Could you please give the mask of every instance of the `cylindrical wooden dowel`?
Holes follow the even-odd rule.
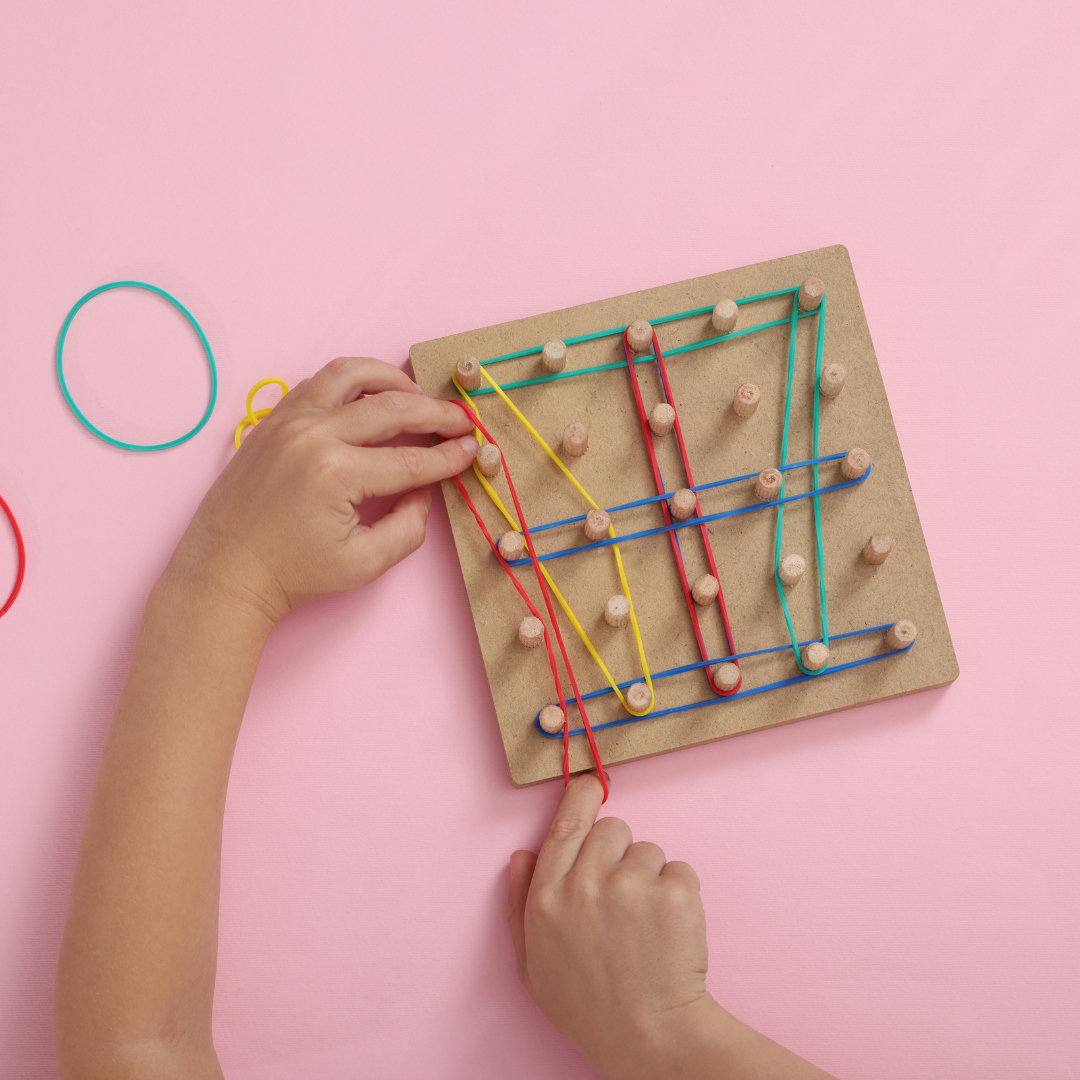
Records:
[[[607,538],[609,534],[610,524],[610,516],[602,510],[593,509],[588,512],[584,525],[584,531],[586,536],[590,541],[595,542]]]
[[[519,625],[518,636],[520,643],[527,648],[534,648],[540,645],[544,636],[544,626],[540,619],[530,615],[525,617]]]
[[[642,712],[649,707],[653,699],[652,692],[644,682],[638,682],[629,687],[626,693],[626,701],[632,711],[636,713]]]
[[[874,534],[867,541],[863,550],[863,558],[872,565],[880,565],[884,563],[892,551],[894,544],[892,539],[885,534]]]
[[[489,442],[482,445],[477,452],[476,461],[478,468],[485,477],[492,478],[500,473],[502,466],[502,457],[498,448]]]
[[[566,368],[567,352],[565,344],[562,340],[552,339],[544,344],[541,354],[541,362],[544,369],[550,373],[558,373]]]
[[[885,641],[886,646],[894,651],[906,648],[915,641],[917,633],[916,625],[908,620],[901,620],[894,624],[886,634]]]
[[[670,404],[662,402],[656,405],[649,416],[649,424],[652,431],[656,436],[663,437],[670,433],[674,424],[676,416],[675,410]]]
[[[482,382],[481,365],[475,357],[466,356],[457,362],[455,369],[458,381],[463,389],[470,392],[480,388]]]
[[[699,577],[694,583],[692,589],[692,599],[700,606],[707,606],[717,599],[719,592],[719,583],[716,577],[706,574]]]
[[[523,536],[519,533],[511,530],[503,534],[498,541],[498,547],[499,553],[505,561],[510,562],[522,557],[525,551],[525,544]]]
[[[727,334],[734,330],[738,319],[738,307],[733,300],[726,298],[719,301],[714,307],[711,317],[713,327],[719,335]]]
[[[778,469],[770,468],[760,472],[755,485],[755,496],[762,501],[770,501],[778,499],[782,483],[782,475]]]
[[[727,662],[712,667],[712,678],[716,687],[723,692],[727,693],[733,691],[738,684],[742,676],[740,669],[735,663]]]
[[[830,363],[823,368],[819,382],[820,394],[830,398],[835,398],[844,387],[847,375],[845,367],[838,363]]]
[[[563,449],[567,455],[577,457],[584,455],[589,448],[589,437],[588,430],[584,424],[577,422],[569,424],[564,430],[563,437]]]
[[[789,554],[783,558],[780,564],[778,573],[783,584],[793,586],[799,581],[805,572],[806,568],[805,560],[799,554]]]
[[[631,608],[630,600],[622,594],[616,594],[607,601],[604,610],[605,621],[611,626],[616,628],[624,626],[629,619]]]
[[[818,308],[825,293],[825,283],[820,279],[812,276],[803,282],[798,294],[798,305],[800,310],[805,312],[814,310]]]
[[[541,710],[538,719],[541,729],[550,734],[562,733],[564,727],[565,717],[562,709],[556,705],[548,705]]]
[[[745,383],[737,389],[733,402],[733,408],[737,415],[744,418],[751,416],[755,412],[760,400],[760,389],[752,383]]]
[[[866,450],[856,447],[849,451],[841,463],[841,473],[847,480],[853,480],[863,476],[866,472],[870,465],[870,456]]]
[[[631,350],[636,353],[646,353],[651,349],[653,331],[651,326],[645,319],[637,319],[629,324],[626,333],[626,340]]]
[[[820,642],[815,642],[804,647],[802,651],[802,663],[809,671],[817,671],[826,666],[830,657],[830,650]]]
[[[697,501],[694,492],[687,488],[676,490],[669,502],[669,508],[672,516],[677,520],[685,520],[696,515]]]

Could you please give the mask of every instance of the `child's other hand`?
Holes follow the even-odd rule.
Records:
[[[614,817],[594,822],[604,794],[597,777],[590,773],[575,778],[566,788],[539,856],[520,850],[512,855],[508,911],[521,980],[545,1015],[579,1047],[605,1077],[684,1075],[674,1066],[698,1029],[720,1010],[706,989],[707,951],[704,913],[696,872],[683,862],[667,862],[659,846],[634,842],[628,825]]]
[[[169,573],[250,604],[274,621],[296,606],[318,597],[363,586],[418,548],[424,537],[431,492],[416,489],[459,473],[471,464],[477,451],[470,420],[458,406],[424,396],[408,376],[390,364],[370,358],[339,358],[293,389],[251,433],[201,503],[171,563]],[[370,526],[360,525],[357,507],[366,499],[405,492],[383,517]],[[402,433],[442,435],[449,440],[436,446],[375,447]]]

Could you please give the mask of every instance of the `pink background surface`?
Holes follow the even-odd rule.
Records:
[[[701,872],[709,921],[713,993],[736,1014],[842,1077],[1066,1079],[1080,1070],[1077,1000],[1080,819],[1077,794],[1076,581],[1061,566],[1076,555],[1076,484],[1057,462],[1075,457],[1078,8],[1066,2],[963,4],[638,4],[67,3],[9,0],[0,16],[0,372],[0,489],[20,518],[31,556],[24,594],[0,626],[0,1073],[9,1080],[53,1075],[48,1015],[54,966],[83,810],[145,596],[202,493],[223,465],[248,386],[270,373],[294,382],[337,354],[369,354],[404,363],[411,342],[842,241],[851,252],[962,669],[953,687],[616,769],[610,810]],[[221,1058],[231,1078],[588,1076],[592,1071],[535,1010],[515,979],[502,913],[509,851],[539,840],[558,790],[510,786],[441,500],[424,549],[370,588],[296,612],[273,636],[239,744],[227,809],[216,1029]],[[63,406],[51,364],[56,335],[69,305],[93,286],[130,275],[171,290],[199,317],[220,359],[221,401],[207,429],[183,448],[148,456],[121,452],[92,439]],[[149,296],[110,294],[82,312],[70,348],[71,385],[86,412],[115,436],[158,441],[187,430],[206,401],[206,368],[185,323]],[[13,575],[12,543],[0,528],[0,590]]]

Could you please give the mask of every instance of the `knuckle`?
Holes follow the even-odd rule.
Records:
[[[326,364],[326,369],[335,374],[346,374],[354,370],[360,362],[360,358],[352,357],[337,357]]]
[[[556,841],[563,841],[575,838],[588,832],[590,824],[582,818],[569,814],[559,814],[553,819],[549,831],[549,837]]]
[[[424,459],[418,448],[409,446],[398,447],[398,458],[403,471],[411,478],[416,479],[424,474]]]
[[[374,398],[380,408],[387,414],[391,416],[400,416],[408,411],[411,403],[409,399],[415,397],[399,391],[392,391],[388,390],[375,395]]]

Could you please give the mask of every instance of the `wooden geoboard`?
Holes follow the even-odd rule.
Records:
[[[484,361],[523,350],[692,310],[796,287],[811,276],[826,282],[823,360],[844,364],[849,378],[839,397],[820,397],[820,457],[860,446],[869,452],[873,467],[863,482],[819,496],[831,658],[827,671],[809,679],[797,667],[773,576],[777,505],[756,503],[753,478],[698,492],[704,517],[755,505],[754,510],[707,522],[744,681],[732,698],[717,698],[702,667],[658,679],[656,675],[700,660],[667,531],[619,543],[655,691],[654,716],[632,720],[612,692],[585,702],[605,766],[943,685],[958,677],[957,663],[848,253],[835,246],[417,344],[409,352],[417,381],[429,396],[461,399],[450,378],[453,365],[467,354]],[[716,336],[708,312],[655,325],[697,486],[778,465],[786,393],[793,296],[789,293],[739,305],[738,331],[770,321],[778,325],[679,353],[680,348]],[[560,457],[600,507],[607,509],[657,495],[619,333],[568,345],[567,372],[615,364],[606,370],[515,387],[545,374],[536,353],[484,366],[554,450],[567,423],[583,422],[589,429],[589,451],[581,458]],[[520,646],[516,628],[527,611],[457,490],[449,481],[443,489],[512,780],[522,786],[562,775],[562,742],[542,735],[535,721],[540,708],[556,701],[547,654]],[[590,507],[498,397],[489,391],[470,400],[503,452],[530,528],[584,514]],[[602,618],[606,599],[622,590],[611,548],[601,546],[544,563],[615,679],[622,683],[641,679],[640,659],[629,627],[613,628]],[[798,641],[822,637],[812,498],[784,505],[783,551],[803,554],[808,568],[802,581],[785,591]],[[818,315],[797,319],[787,462],[811,461]],[[560,623],[582,694],[605,688],[605,678],[560,610]],[[613,527],[622,536],[665,527],[662,509],[654,502],[612,514]],[[673,435],[653,441],[667,492],[687,485]],[[587,544],[580,522],[539,532],[534,539],[540,554]],[[708,571],[699,527],[676,530],[689,579]],[[717,604],[698,612],[709,657],[721,661],[728,651]],[[470,472],[462,480],[495,539],[509,527]],[[915,622],[919,636],[904,653],[886,649],[883,631],[863,632],[904,618]],[[646,408],[664,400],[655,360],[635,364]],[[882,566],[863,560],[862,546],[874,532],[891,535],[896,547]],[[748,381],[761,388],[760,405],[743,420],[731,408],[735,390]],[[788,497],[813,489],[812,468],[785,472]],[[585,737],[570,736],[572,770],[593,767]],[[528,564],[514,570],[543,616],[547,616],[532,569]],[[819,489],[842,482],[838,460],[819,465]],[[505,474],[491,482],[508,507]],[[577,709],[570,706],[570,728],[581,729]]]

